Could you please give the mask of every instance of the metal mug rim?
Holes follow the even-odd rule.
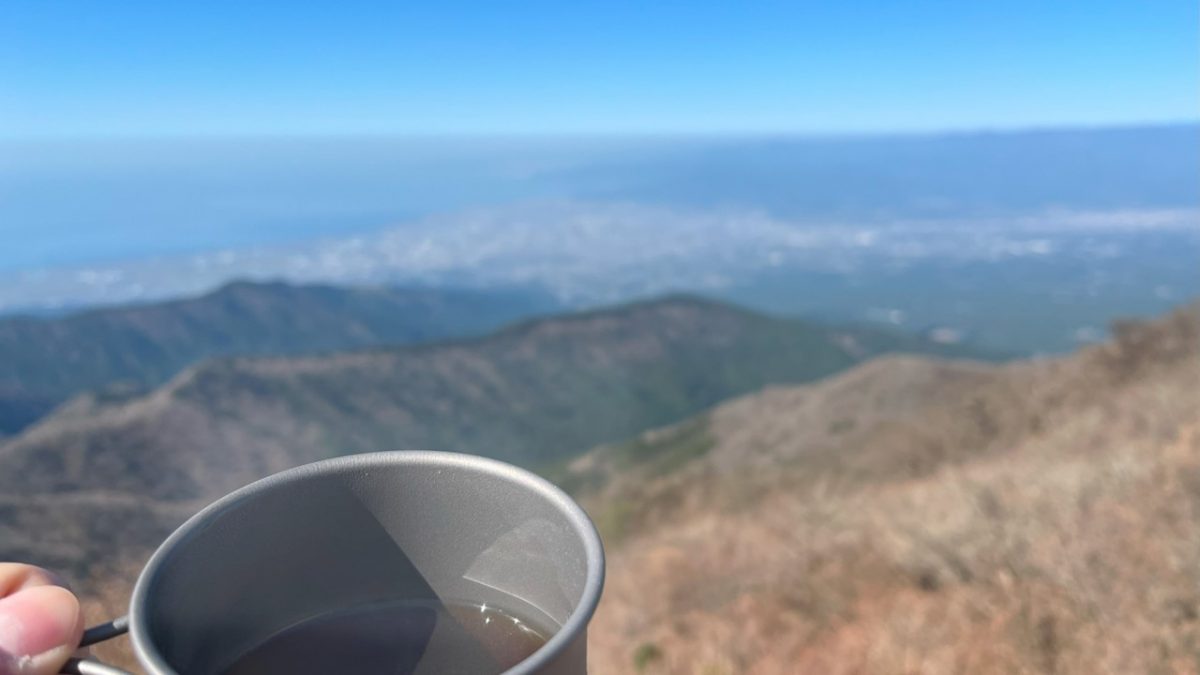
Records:
[[[459,453],[432,451],[385,451],[332,458],[284,470],[243,486],[206,506],[173,531],[154,552],[138,577],[131,597],[129,609],[129,630],[138,661],[156,675],[172,675],[177,673],[164,659],[151,639],[146,612],[151,584],[167,558],[181,541],[192,533],[208,525],[215,516],[236,504],[253,498],[262,491],[276,489],[333,470],[356,469],[398,465],[431,465],[480,471],[523,485],[553,504],[565,515],[584,544],[587,572],[580,602],[568,619],[545,645],[512,668],[504,675],[528,675],[547,665],[573,643],[577,635],[583,634],[599,603],[605,575],[605,565],[602,542],[593,522],[576,502],[558,487],[527,470],[493,459]]]

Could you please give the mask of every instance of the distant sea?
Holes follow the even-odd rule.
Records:
[[[383,138],[217,138],[129,140],[0,141],[0,272],[136,259],[151,256],[275,244],[372,231],[437,212],[530,199],[564,198],[625,201],[692,208],[725,207],[761,210],[780,217],[848,221],[1003,214],[1046,209],[1195,208],[1200,202],[1200,125],[1190,124],[1141,128],[1060,130],[940,135],[851,137]]]
[[[287,243],[320,237],[368,232],[436,211],[519,198],[531,192],[518,161],[538,148],[504,149],[482,141],[465,145],[450,141],[367,139],[177,139],[132,141],[123,140],[0,142],[0,271],[134,260],[144,257]]]

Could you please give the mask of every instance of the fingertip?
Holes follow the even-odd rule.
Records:
[[[0,600],[0,662],[7,661],[7,665],[0,665],[0,674],[6,671],[19,675],[50,675],[57,672],[76,648],[83,632],[83,617],[78,599],[69,591],[59,586],[39,586],[22,590]]]

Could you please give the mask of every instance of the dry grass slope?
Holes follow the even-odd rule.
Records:
[[[582,493],[594,513],[623,504],[622,540],[610,543],[610,581],[591,636],[593,672],[896,674],[915,673],[1200,673],[1200,310],[1194,307],[1152,324],[1124,325],[1113,343],[1061,360],[988,367],[907,359],[880,360],[812,387],[769,390],[719,407],[707,416],[714,447],[673,476],[604,476]],[[603,471],[609,450],[578,461],[576,471]]]
[[[0,446],[0,493],[36,495],[51,492],[112,489],[162,500],[213,498],[272,472],[340,454],[406,448],[470,452],[537,467],[643,430],[685,418],[720,401],[777,382],[803,382],[842,370],[877,352],[892,350],[937,351],[938,345],[854,328],[838,329],[758,315],[716,303],[690,298],[670,298],[605,310],[525,323],[483,338],[418,347],[358,351],[311,357],[221,359],[193,366],[152,392],[109,400],[78,400]],[[861,355],[843,346],[847,339],[861,345]]]
[[[699,417],[594,451],[560,469],[605,530],[610,560],[609,584],[591,631],[590,656],[594,673],[811,673],[828,674],[993,673],[1200,673],[1200,306],[1152,323],[1123,325],[1113,343],[1064,359],[999,366],[887,356],[811,386],[770,388],[711,409]],[[92,622],[121,612],[144,551],[132,553],[200,504],[94,490],[62,496],[0,496],[0,541],[69,565],[116,549],[132,552],[77,571]],[[187,410],[169,390],[97,413],[21,443],[46,443],[63,433],[104,439],[103,429],[128,429],[129,421],[174,411],[163,428],[188,430]],[[42,512],[69,525],[48,542],[20,538],[38,524]],[[180,477],[220,470],[200,457],[171,460]],[[101,647],[101,656],[130,666],[127,644]],[[164,458],[134,457],[151,474]],[[122,533],[120,540],[100,541],[97,531]]]

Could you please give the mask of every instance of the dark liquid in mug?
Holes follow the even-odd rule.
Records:
[[[413,673],[440,673],[470,675],[496,675],[516,665],[544,645],[551,633],[509,612],[487,605],[455,602],[425,601],[403,601],[335,611],[314,617],[275,634],[239,658],[225,671],[225,675],[295,675],[343,673],[402,675]]]

